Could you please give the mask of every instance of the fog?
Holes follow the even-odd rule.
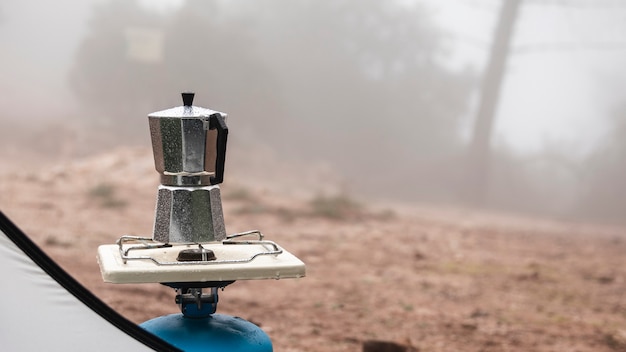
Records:
[[[589,221],[622,222],[626,214],[626,70],[626,6],[619,1],[575,0],[521,1],[514,20],[487,142],[480,164],[469,149],[476,141],[475,122],[485,93],[483,79],[489,72],[502,1],[418,1],[322,1],[302,0],[280,1],[70,1],[5,0],[0,3],[0,88],[0,157],[5,161],[41,153],[62,158],[81,158],[123,145],[148,145],[146,114],[181,104],[180,91],[196,91],[195,104],[228,113],[234,156],[261,149],[288,165],[324,165],[341,185],[341,191],[369,201],[380,199],[486,208]]]

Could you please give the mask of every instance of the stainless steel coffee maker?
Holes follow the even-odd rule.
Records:
[[[226,238],[219,184],[223,181],[228,129],[226,122],[226,114],[204,108],[193,106],[194,93],[182,93],[183,105],[178,107],[152,113],[148,115],[155,165],[156,169],[160,174],[161,183],[158,192],[153,234],[153,240],[166,243],[197,242],[205,242],[220,241]]]

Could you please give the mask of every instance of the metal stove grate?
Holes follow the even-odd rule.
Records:
[[[169,248],[174,248],[178,246],[182,246],[186,248],[190,246],[196,246],[202,252],[206,251],[201,243],[182,243],[172,244],[155,241],[152,238],[126,235],[120,237],[116,243],[118,247],[120,256],[125,264],[130,260],[136,260],[151,261],[160,266],[197,265],[211,265],[228,264],[249,263],[259,256],[278,255],[283,253],[283,249],[278,246],[275,242],[263,239],[263,235],[258,229],[244,232],[237,233],[227,236],[227,238],[220,243],[223,245],[251,245],[260,246],[266,250],[252,254],[247,258],[215,260],[170,261],[166,261],[160,260],[152,256],[140,255],[130,255],[131,251],[136,252],[142,250]],[[256,236],[257,240],[236,240],[246,236]]]

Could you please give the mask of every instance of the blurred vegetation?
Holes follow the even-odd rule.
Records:
[[[237,186],[233,188],[227,188],[222,191],[223,197],[225,199],[235,201],[242,201],[253,202],[257,201],[257,198],[247,187]]]
[[[108,208],[121,208],[127,205],[126,201],[118,198],[115,191],[115,186],[111,184],[107,183],[98,183],[88,190],[88,195],[89,197],[96,200],[100,206]]]
[[[616,109],[611,122],[612,126],[611,131],[605,140],[603,145],[599,146],[583,163],[582,178],[581,182],[584,186],[581,201],[577,209],[581,216],[590,216],[605,220],[618,220],[626,223],[626,103],[620,107]]]
[[[230,202],[239,202],[238,206],[235,210],[236,214],[260,215],[267,214],[277,216],[286,221],[292,221],[304,217],[314,217],[340,221],[348,221],[367,218],[372,218],[384,221],[392,219],[397,215],[392,210],[388,209],[384,209],[380,211],[373,211],[367,208],[363,203],[356,200],[351,196],[345,193],[341,193],[333,195],[318,194],[305,203],[301,204],[294,201],[289,207],[282,205],[273,205],[262,197],[257,196],[243,186],[224,193],[224,199]]]
[[[347,195],[345,194],[339,194],[334,196],[316,195],[309,203],[313,215],[333,219],[338,219],[353,218],[363,212],[363,206]]]

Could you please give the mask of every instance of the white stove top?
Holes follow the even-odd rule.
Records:
[[[181,250],[199,248],[199,244],[180,244],[167,247],[151,244],[139,243],[135,242],[130,244],[122,240],[121,244],[103,245],[98,248],[98,259],[104,281],[112,283],[156,283],[179,282],[229,281],[238,280],[296,278],[305,277],[305,264],[295,256],[270,241],[242,241],[226,240],[222,242],[201,243],[200,248],[213,251],[217,260],[208,261],[178,262],[177,257]]]

